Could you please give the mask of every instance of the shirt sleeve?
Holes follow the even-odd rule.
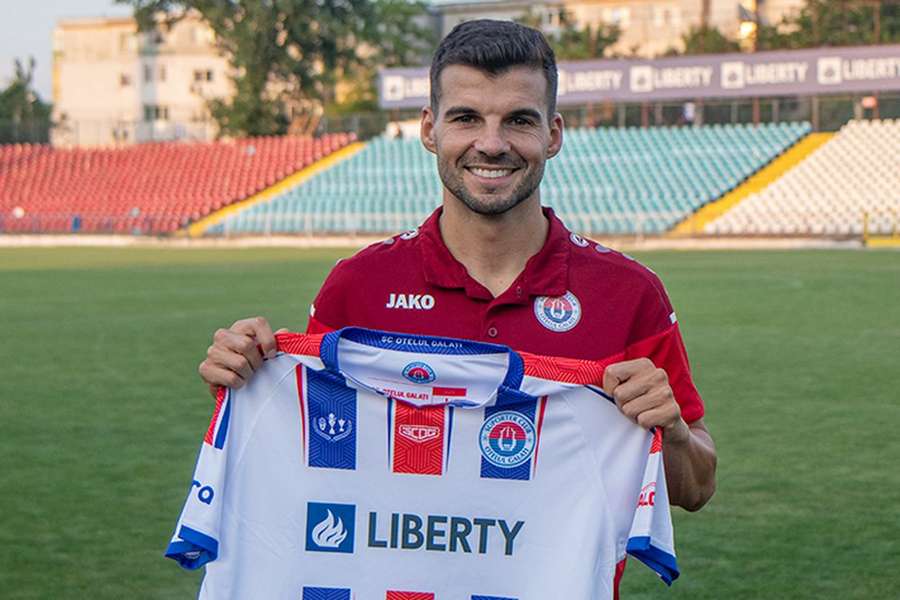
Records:
[[[232,390],[225,388],[219,388],[212,418],[201,447],[186,501],[167,549],[164,556],[175,560],[186,569],[196,569],[217,558],[219,553],[220,526],[225,478],[228,457],[233,446],[234,435],[228,436],[232,417]]]
[[[681,409],[682,416],[687,423],[691,423],[703,417],[705,410],[703,401],[693,381],[687,354],[680,332],[676,315],[662,284],[656,276],[651,274],[652,285],[648,286],[641,298],[639,316],[631,333],[624,360],[648,357],[656,366],[665,370],[675,397]]]
[[[626,547],[626,551],[655,571],[666,584],[671,584],[679,575],[674,548],[674,537],[666,486],[662,452],[662,437],[660,429],[655,429],[640,489]]]

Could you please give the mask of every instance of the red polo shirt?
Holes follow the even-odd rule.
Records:
[[[438,224],[440,207],[417,229],[366,247],[351,258],[339,261],[325,281],[311,309],[307,332],[318,333],[348,326],[470,339],[505,344],[518,350],[545,355],[598,360],[603,359],[626,360],[645,356],[666,370],[684,419],[689,423],[703,417],[704,405],[693,383],[686,353],[672,307],[658,276],[629,257],[571,233],[549,208],[543,209],[551,225],[544,247],[528,260],[524,270],[506,291],[496,298],[468,274],[464,266],[452,256],[443,241]]]

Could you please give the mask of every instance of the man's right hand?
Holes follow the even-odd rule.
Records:
[[[215,332],[212,345],[207,349],[207,357],[199,366],[198,371],[202,379],[208,384],[214,396],[217,385],[236,389],[242,387],[262,364],[264,358],[275,357],[276,343],[272,329],[264,317],[255,317],[237,321],[228,329],[220,329]],[[287,330],[282,328],[279,333]]]

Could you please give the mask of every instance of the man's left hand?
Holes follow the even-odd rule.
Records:
[[[602,389],[612,396],[622,412],[644,428],[660,427],[664,428],[666,436],[689,436],[688,427],[681,417],[681,412],[670,386],[667,373],[647,358],[639,358],[609,365],[605,370]]]

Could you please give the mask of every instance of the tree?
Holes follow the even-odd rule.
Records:
[[[190,10],[196,10],[215,32],[219,46],[232,64],[235,94],[232,98],[212,102],[210,108],[223,133],[243,135],[265,135],[285,132],[290,122],[289,113],[314,113],[335,102],[337,85],[342,79],[359,77],[362,72],[374,73],[375,65],[400,65],[419,64],[433,46],[433,33],[421,22],[426,12],[420,1],[391,0],[116,0],[133,6],[140,28],[145,31],[169,26]]]
[[[684,49],[680,51],[673,48],[667,51],[666,55],[689,54],[713,54],[735,52],[740,51],[740,46],[737,41],[729,39],[715,27],[703,26],[691,27],[682,37]]]
[[[570,12],[563,9],[559,13],[560,26],[548,31],[540,14],[530,10],[516,21],[533,28],[543,30],[551,47],[554,51],[557,60],[583,60],[603,57],[606,50],[617,42],[621,34],[620,28],[616,25],[600,23],[593,27],[589,23],[583,26],[579,25]]]
[[[48,142],[49,136],[51,106],[43,102],[33,87],[34,59],[30,57],[27,68],[16,58],[14,77],[8,86],[0,92],[0,143],[25,142]]]
[[[895,0],[807,0],[806,4],[796,15],[784,18],[780,23],[773,25],[763,25],[759,28],[758,49],[794,49],[816,47],[895,43],[900,42],[900,3]]]

